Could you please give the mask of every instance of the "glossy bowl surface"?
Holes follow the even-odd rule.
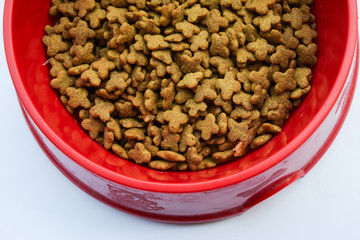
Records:
[[[334,139],[343,122],[351,102],[356,82],[358,63],[357,11],[356,0],[315,0],[313,11],[317,18],[318,38],[318,63],[314,69],[311,92],[288,120],[281,133],[263,147],[233,162],[211,169],[194,172],[162,172],[139,166],[129,161],[121,159],[107,151],[88,137],[62,105],[56,92],[49,87],[49,67],[41,39],[44,35],[44,26],[55,22],[47,14],[51,0],[33,0],[30,5],[27,0],[6,0],[4,12],[4,38],[6,55],[13,82],[26,118],[37,140],[49,157],[65,175],[85,191],[102,201],[119,209],[153,219],[174,222],[198,222],[215,220],[234,215],[245,211],[250,207],[273,194],[305,174],[320,158]]]

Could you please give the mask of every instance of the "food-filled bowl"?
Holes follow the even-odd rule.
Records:
[[[120,159],[89,138],[59,100],[59,95],[49,85],[50,79],[46,53],[42,41],[45,25],[53,22],[48,13],[51,0],[35,0],[30,3],[25,0],[6,0],[4,12],[4,37],[6,56],[11,75],[26,121],[42,149],[63,174],[79,187],[93,197],[117,209],[146,218],[162,221],[184,223],[214,221],[242,213],[256,204],[269,197],[307,173],[322,156],[335,138],[347,114],[353,95],[356,83],[358,67],[358,52],[357,11],[356,0],[315,0],[313,6],[317,26],[318,62],[313,70],[312,89],[301,104],[292,114],[283,127],[283,131],[262,147],[226,164],[199,171],[171,172],[163,172],[138,165],[131,161]],[[108,167],[108,162],[117,162],[115,167]]]

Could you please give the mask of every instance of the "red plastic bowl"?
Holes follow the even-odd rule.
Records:
[[[105,150],[86,135],[61,104],[55,91],[50,88],[48,66],[44,64],[47,60],[41,40],[44,33],[44,26],[51,23],[48,13],[50,0],[32,0],[30,5],[28,0],[6,0],[4,16],[4,38],[6,55],[11,75],[25,116],[31,129],[39,144],[58,168],[71,180],[90,195],[114,207],[133,214],[152,219],[171,222],[201,222],[221,219],[241,213],[280,190],[298,178],[304,176],[325,152],[340,129],[352,100],[357,77],[358,63],[357,7],[356,0],[315,0],[313,13],[317,16],[318,35],[318,63],[314,70],[312,91],[287,122],[281,133],[263,147],[233,162],[211,169],[195,172],[162,172],[139,166],[129,161],[122,160]],[[117,167],[109,168],[108,162],[116,163]]]

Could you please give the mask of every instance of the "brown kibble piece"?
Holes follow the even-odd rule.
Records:
[[[213,158],[217,165],[218,164],[222,164],[227,162],[233,159],[234,158],[234,154],[233,150],[229,149],[231,150],[229,150],[222,152],[217,152],[213,154],[212,155]]]
[[[175,162],[171,162],[160,160],[154,160],[149,162],[149,167],[157,170],[164,171],[168,170],[173,167],[176,166],[177,163]]]
[[[203,159],[203,156],[199,154],[196,148],[197,147],[189,147],[186,152],[186,160],[189,165],[190,170],[197,170],[197,168],[201,163]]]
[[[126,159],[130,158],[129,157],[126,150],[123,147],[116,143],[113,143],[111,147],[111,150],[117,155],[122,158]]]
[[[161,158],[165,160],[179,162],[185,161],[186,159],[184,155],[171,151],[166,150],[162,151],[158,151],[156,155]]]
[[[301,29],[303,23],[307,21],[308,19],[308,17],[302,13],[302,11],[298,8],[292,8],[290,13],[287,13],[283,15],[282,20],[285,22],[290,23],[291,28],[297,30]]]
[[[208,49],[209,44],[208,40],[209,34],[207,31],[201,31],[199,34],[195,35],[192,36],[189,40],[190,44],[191,42],[190,49],[193,53],[194,52],[198,51],[198,49],[204,50]]]
[[[228,138],[230,142],[241,141],[246,141],[248,137],[248,126],[246,123],[242,122],[239,123],[231,118],[228,118],[228,130],[229,128]]]
[[[207,108],[207,104],[204,102],[197,103],[194,99],[190,99],[188,100],[187,100],[184,106],[184,111],[187,111],[191,117],[198,117],[200,113],[204,113]]]
[[[106,10],[102,9],[100,4],[98,3],[96,3],[95,6],[95,8],[85,16],[85,19],[90,22],[89,23],[90,27],[94,29],[98,28],[101,26],[101,22],[106,19]]]
[[[151,158],[151,153],[145,148],[144,144],[140,143],[136,143],[135,148],[128,151],[128,155],[130,159],[134,160],[137,164],[147,163],[150,162]]]
[[[272,134],[265,134],[260,136],[259,136],[254,139],[249,146],[250,149],[255,149],[265,144],[272,138]]]
[[[272,53],[275,51],[275,47],[272,45],[268,44],[266,40],[262,38],[258,38],[255,42],[252,42],[247,45],[247,50],[253,53],[255,53],[255,56],[257,60],[262,61],[266,60],[268,54]]]
[[[180,134],[174,133],[171,132],[168,127],[167,127],[162,130],[162,134],[163,140],[161,143],[161,147],[164,149],[171,149],[172,151],[177,152],[179,149],[178,142],[179,144],[180,138]]]
[[[306,66],[306,65],[310,66],[314,66],[317,62],[316,51],[317,53],[317,45],[314,43],[312,43],[307,46],[303,45],[300,45],[296,50],[298,57],[297,62],[299,66]]]
[[[222,17],[220,12],[218,9],[214,9],[210,11],[210,12],[203,21],[203,25],[204,23],[208,28],[209,33],[215,33],[219,32],[220,28],[224,28],[228,27],[229,23],[229,22],[226,18]]]
[[[69,97],[68,106],[73,109],[74,109],[81,106],[82,107],[86,109],[90,108],[91,106],[91,104],[88,98],[88,92],[86,89],[82,88],[77,88],[77,89],[73,87],[68,87],[65,92],[68,97]]]
[[[195,23],[199,21],[208,15],[209,11],[208,9],[204,8],[202,8],[200,4],[195,4],[190,8],[185,10],[184,14],[188,17],[188,21],[191,23]]]
[[[266,133],[272,133],[277,134],[282,132],[282,130],[279,126],[269,123],[265,123],[261,125],[257,131],[258,136],[259,135],[262,135]]]
[[[283,73],[279,72],[275,72],[273,76],[273,78],[276,83],[275,88],[274,86],[275,93],[280,94],[288,90],[295,90],[297,83],[294,78],[295,73],[294,69],[288,69],[287,71]]]
[[[225,100],[229,100],[231,99],[233,94],[239,92],[241,88],[241,86],[240,82],[236,80],[236,74],[232,72],[227,72],[224,77],[223,79],[219,79],[217,80],[215,85],[216,89],[220,90],[222,98]]]
[[[248,0],[245,5],[245,8],[248,10],[252,11],[256,11],[258,14],[263,15],[267,13],[269,9],[269,7],[273,6],[275,4],[275,0]]]
[[[253,54],[247,50],[247,48],[243,46],[244,47],[239,48],[236,52],[236,63],[241,67],[245,66],[248,62],[252,62],[256,61],[254,54]]]
[[[197,26],[185,20],[186,21],[176,23],[175,26],[176,29],[183,34],[186,38],[190,38],[195,34],[199,34],[200,32],[200,28]]]
[[[211,39],[210,54],[213,56],[218,55],[225,58],[229,56],[230,52],[228,48],[227,47],[229,40],[226,34],[227,33],[221,32],[220,34],[214,33],[211,35]]]
[[[177,86],[181,88],[187,88],[192,89],[196,87],[201,79],[203,79],[203,73],[201,72],[198,72],[194,73],[189,73],[183,76],[183,79],[178,82]]]
[[[85,81],[85,82],[89,84],[89,86],[93,86],[96,87],[100,85],[101,81],[101,80],[98,75],[97,71],[96,71],[92,69],[89,69],[85,71],[81,74],[81,79]]]
[[[181,111],[181,107],[178,105],[174,105],[174,107],[170,110],[165,111],[163,117],[165,121],[169,122],[169,129],[172,133],[176,133],[179,132],[180,126],[188,122],[188,116]]]
[[[188,125],[185,125],[183,131],[182,131],[180,140],[179,145],[179,151],[182,152],[186,151],[187,147],[191,147],[195,145],[196,143],[196,138],[193,133],[193,128],[190,124],[186,124]]]
[[[89,119],[84,119],[81,123],[82,128],[88,131],[90,139],[96,139],[99,135],[99,133],[104,131],[105,125],[105,123],[98,119],[94,118],[87,118]]]
[[[235,94],[232,99],[235,104],[242,106],[247,110],[249,111],[253,109],[253,107],[251,103],[250,102],[251,95],[245,92],[241,91],[240,92]]]
[[[105,87],[106,91],[110,92],[115,91],[119,95],[121,94],[126,90],[124,89],[130,85],[130,82],[129,75],[125,72],[112,71],[110,74],[110,79],[106,82]]]
[[[88,64],[81,64],[83,65],[79,65],[68,69],[68,71],[67,71],[69,75],[74,75],[72,76],[80,75],[90,67]]]
[[[50,82],[51,87],[52,87],[59,90],[60,94],[65,94],[67,88],[74,86],[75,80],[74,78],[69,76],[66,71],[62,71],[58,73],[57,77],[52,79]]]
[[[96,61],[91,64],[91,67],[98,71],[98,74],[101,79],[104,79],[108,77],[109,71],[113,70],[115,67],[115,63],[111,61],[104,57],[102,57],[102,58]]]
[[[124,136],[129,140],[134,140],[141,141],[145,140],[145,135],[143,129],[137,128],[131,128],[129,129],[124,132]]]
[[[229,70],[230,68],[234,66],[233,61],[231,59],[227,58],[223,58],[219,56],[215,56],[210,58],[210,64],[215,67],[216,67],[218,71],[221,75],[225,75]]]
[[[114,105],[110,102],[101,100],[100,98],[96,98],[95,101],[95,105],[90,108],[90,116],[94,118],[97,117],[101,119],[102,121],[106,122],[110,120],[111,113],[115,110],[115,109]]]
[[[253,23],[254,25],[259,27],[262,32],[266,32],[270,30],[272,26],[276,25],[276,24],[280,23],[281,19],[281,17],[275,14],[274,13],[272,10],[269,10],[266,15],[259,16],[253,19]]]
[[[80,65],[86,63],[90,63],[94,61],[95,57],[93,54],[93,50],[94,46],[92,43],[89,42],[84,45],[86,46],[77,45],[73,45],[73,46],[70,50],[70,54],[74,55],[73,62],[74,65]]]
[[[278,64],[283,68],[287,68],[291,59],[293,59],[296,57],[296,53],[293,51],[287,49],[282,45],[280,45],[276,47],[276,53],[272,54],[270,58],[270,62],[274,64]]]
[[[122,24],[126,22],[126,20],[125,15],[128,10],[125,8],[119,8],[112,6],[108,6],[107,9],[107,13],[106,17],[109,22],[112,23],[117,22],[120,24]]]
[[[77,10],[78,10],[78,15],[79,17],[83,17],[89,12],[93,9],[95,8],[95,1],[93,0],[77,0],[74,4],[74,9]]]
[[[310,79],[311,81],[311,69],[309,68],[303,68],[297,67],[299,68],[295,68],[295,71],[294,78],[297,83],[297,85],[301,88],[306,88],[309,84]]]
[[[296,38],[301,39],[303,44],[307,45],[311,44],[313,39],[317,38],[317,32],[311,28],[308,24],[303,24],[301,28],[302,29],[297,30],[294,35],[295,35]]]
[[[269,72],[269,68],[264,66],[260,68],[259,71],[251,71],[248,77],[249,81],[253,83],[254,84],[259,84],[262,88],[267,90],[270,86],[270,82],[268,78]]]
[[[196,124],[196,128],[197,130],[201,131],[201,137],[206,141],[210,139],[213,133],[214,134],[218,134],[219,132],[219,127],[216,123],[216,117],[212,114],[210,113],[206,115],[204,120],[199,120]]]
[[[64,52],[68,50],[69,49],[69,45],[62,40],[62,36],[57,34],[53,34],[49,36],[44,36],[42,40],[43,42],[47,47],[47,54],[49,57],[53,57],[54,56],[60,52]]]
[[[282,35],[282,39],[284,43],[285,46],[290,49],[296,49],[299,45],[299,41],[295,36],[294,38],[294,33],[292,29],[289,27],[287,27]]]
[[[224,7],[230,7],[234,10],[239,10],[243,7],[242,5],[242,1],[236,0],[220,0],[220,5]]]
[[[165,49],[169,47],[169,43],[165,41],[163,36],[159,35],[146,35],[145,34],[144,39],[147,44],[148,49],[153,50]]]
[[[95,31],[89,28],[87,22],[82,20],[81,20],[77,23],[76,27],[69,29],[69,34],[73,39],[75,44],[84,46],[89,38],[94,38],[95,36]]]

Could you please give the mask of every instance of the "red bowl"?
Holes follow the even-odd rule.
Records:
[[[50,1],[33,0],[30,5],[27,0],[6,0],[4,15],[4,37],[6,56],[12,79],[28,124],[39,144],[53,162],[66,176],[87,193],[103,202],[123,211],[151,219],[170,222],[203,222],[221,219],[241,213],[285,187],[300,177],[304,176],[325,152],[337,134],[344,120],[350,106],[356,84],[358,65],[358,56],[357,11],[356,0],[315,0],[313,9],[317,18],[318,34],[318,63],[314,69],[311,92],[288,120],[281,133],[263,147],[233,162],[210,169],[194,172],[162,172],[146,168],[119,158],[108,152],[88,137],[60,103],[58,95],[49,85],[49,69],[46,63],[47,59],[41,39],[44,34],[44,26],[53,22],[48,16]],[[109,161],[117,167],[109,167]]]

